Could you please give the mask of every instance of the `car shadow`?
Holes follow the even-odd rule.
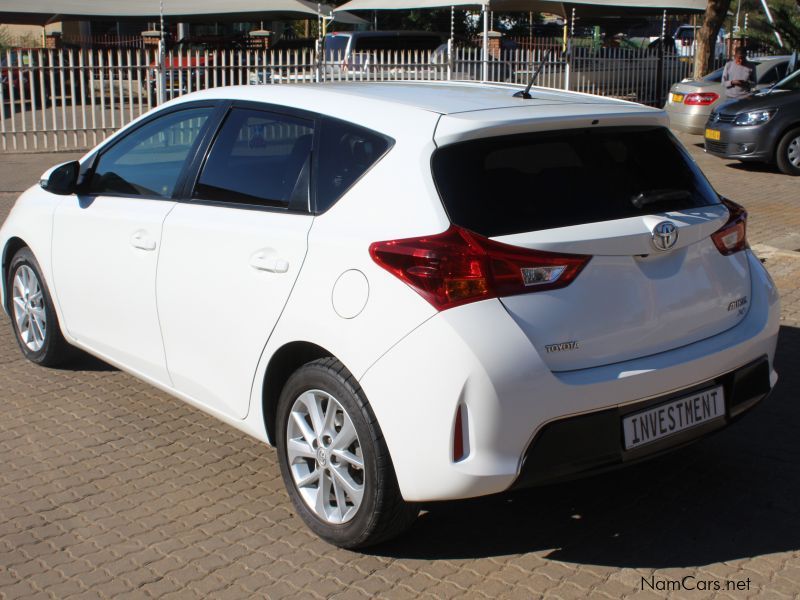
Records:
[[[759,162],[744,162],[736,161],[726,164],[727,167],[741,171],[755,173],[767,173],[782,174],[775,164]]]
[[[474,500],[430,505],[407,535],[370,551],[383,556],[423,559],[464,559],[534,552],[559,561],[619,567],[650,568],[687,567],[800,549],[800,448],[796,442],[800,410],[796,395],[800,387],[800,328],[782,326],[775,365],[781,377],[773,395],[740,420],[718,434],[672,454],[619,471],[574,482]]]
[[[106,372],[118,371],[117,368],[93,356],[78,350],[78,355],[74,358],[63,364],[58,366],[59,370],[71,371]]]

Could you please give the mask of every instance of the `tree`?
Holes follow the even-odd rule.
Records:
[[[712,70],[714,53],[719,32],[731,4],[731,0],[708,0],[703,24],[696,36],[696,42],[694,72],[695,79],[707,74]]]

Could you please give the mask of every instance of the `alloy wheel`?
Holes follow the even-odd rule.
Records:
[[[332,395],[320,390],[310,390],[303,393],[294,401],[289,416],[286,432],[286,454],[293,481],[302,499],[318,518],[329,524],[343,524],[355,517],[364,497],[365,476],[364,463],[360,440],[350,417],[344,408]]]
[[[40,351],[44,344],[47,330],[47,322],[43,291],[38,278],[32,268],[24,264],[17,269],[13,279],[12,290],[12,298],[13,312],[20,338],[27,348],[34,352]]]

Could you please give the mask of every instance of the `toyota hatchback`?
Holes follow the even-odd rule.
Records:
[[[362,547],[396,536],[416,518],[421,502],[473,497],[571,478],[651,457],[724,427],[764,398],[778,380],[772,367],[780,314],[776,287],[746,244],[746,210],[719,196],[668,130],[665,112],[618,100],[534,88],[530,98],[518,97],[513,86],[427,83],[353,83],[300,86],[218,88],[182,97],[146,114],[77,161],[53,168],[20,197],[1,230],[3,303],[24,356],[45,367],[60,364],[79,347],[277,448],[282,475],[299,516],[321,537],[342,547]]]

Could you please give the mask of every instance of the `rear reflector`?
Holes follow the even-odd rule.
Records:
[[[522,248],[494,241],[457,226],[451,226],[447,231],[435,235],[372,243],[369,252],[375,262],[410,286],[438,310],[443,310],[478,300],[563,288],[575,279],[592,257],[584,255],[560,254]]]
[[[704,106],[713,104],[719,97],[718,93],[710,92],[704,93],[692,93],[687,95],[684,100],[684,105],[700,105]]]
[[[717,231],[711,235],[712,240],[719,251],[724,255],[729,255],[747,248],[746,231],[747,211],[741,206],[727,199],[722,198],[722,203],[729,209],[729,218],[725,225]]]
[[[465,454],[464,436],[464,419],[462,415],[464,409],[463,405],[459,404],[456,413],[454,426],[453,443],[453,462],[457,462],[464,458]]]

